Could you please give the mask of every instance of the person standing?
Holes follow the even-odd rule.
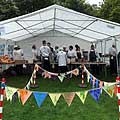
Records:
[[[24,60],[24,56],[23,51],[20,47],[21,46],[15,45],[13,51],[13,60],[17,61],[18,60]],[[15,66],[16,72],[18,74],[22,74],[23,72],[23,64],[19,64]]]
[[[99,69],[98,65],[97,65],[93,63],[97,62],[97,56],[95,48],[93,44],[92,43],[91,48],[89,54],[89,60],[91,63],[90,67],[93,74],[94,75],[99,74]]]
[[[49,57],[50,53],[50,49],[46,44],[46,40],[43,40],[42,42],[42,46],[40,48],[40,53],[41,57],[42,65],[44,69],[49,71],[50,69],[50,62]]]
[[[38,53],[37,49],[35,45],[33,45],[32,48],[32,55],[33,63],[37,61]]]
[[[61,47],[57,55],[58,65],[58,67],[59,73],[63,73],[67,72],[67,57],[66,52],[63,51],[63,47],[62,49]]]
[[[117,52],[116,54],[116,49],[115,45],[111,45],[113,46],[109,49],[110,63],[110,70],[112,75],[116,75],[117,73],[117,63],[116,58]]]
[[[23,51],[20,47],[21,46],[16,45],[14,46],[13,55],[13,59],[16,60],[24,60],[24,56]]]

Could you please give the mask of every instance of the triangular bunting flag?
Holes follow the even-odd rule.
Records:
[[[98,102],[101,92],[101,88],[98,89],[92,90],[89,91],[89,92],[94,99]]]
[[[33,94],[39,107],[40,107],[47,96],[47,93],[35,92],[33,92]]]
[[[61,75],[57,77],[59,78],[62,83],[64,78],[65,78],[65,74],[63,73],[64,74],[59,74]]]
[[[84,105],[84,103],[85,102],[87,95],[88,91],[82,91],[80,92],[76,92],[76,93]]]
[[[12,96],[13,96],[15,92],[17,92],[18,89],[11,87],[6,86],[5,88],[7,100],[10,100],[8,99],[12,100]]]
[[[29,81],[26,86],[25,89],[30,89],[30,85],[31,81]]]
[[[111,85],[113,86],[107,86],[103,87],[104,91],[111,97],[113,97],[114,91],[114,89],[115,85]]]
[[[90,73],[88,71],[87,76],[87,80],[89,83],[90,79]]]
[[[95,85],[96,86],[94,87],[99,88],[99,82],[96,78]]]
[[[116,82],[112,83],[114,82],[104,82],[104,86],[107,87],[105,86],[109,87],[107,86],[112,86],[116,84]]]
[[[70,106],[74,98],[75,94],[74,92],[69,92],[71,93],[64,93],[62,94],[65,100],[68,105],[69,106]]]
[[[33,79],[33,74],[30,79],[30,81],[33,85],[34,80]]]
[[[114,94],[116,97],[117,93],[117,86],[115,84],[114,90]]]
[[[92,86],[93,82],[93,77],[90,73],[90,83]]]
[[[19,89],[20,96],[23,106],[28,99],[32,93],[33,92],[23,89]]]
[[[72,70],[72,74],[74,74],[76,76],[80,75],[79,74],[79,69],[75,68],[77,69]]]
[[[103,86],[104,82],[102,81],[100,81],[99,86],[101,89]]]
[[[55,107],[57,103],[57,102],[59,99],[61,95],[61,93],[49,93],[49,95],[54,105]]]
[[[51,78],[51,76],[46,70],[45,75],[44,77],[47,78]]]
[[[35,64],[34,70],[37,71],[39,70],[39,65]]]

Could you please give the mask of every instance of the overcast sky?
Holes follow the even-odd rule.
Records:
[[[88,2],[92,5],[93,4],[97,4],[98,6],[100,1],[101,2],[104,0],[85,0]]]

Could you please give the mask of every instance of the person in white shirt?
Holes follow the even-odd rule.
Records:
[[[46,45],[46,41],[44,39],[42,42],[43,45],[40,47],[40,52],[42,64],[44,69],[49,71],[50,69],[50,62],[49,58],[50,52],[50,48]]]
[[[35,62],[39,59],[37,59],[38,53],[37,49],[35,45],[33,45],[32,48],[32,56],[33,62]]]
[[[69,46],[69,49],[67,53],[67,57],[68,69],[69,71],[73,70],[76,66],[77,65],[71,63],[75,63],[77,58],[77,55],[75,50],[73,50],[73,46],[71,46],[73,45]],[[69,76],[72,77],[72,74]]]
[[[16,60],[23,60],[24,58],[23,50],[19,47],[21,46],[16,45],[14,46],[13,55],[13,59]]]
[[[111,45],[113,46],[109,49],[110,63],[110,67],[111,73],[112,75],[116,75],[117,73],[117,63],[116,58],[117,52],[116,54],[116,49],[115,45]]]
[[[76,51],[74,49],[73,51],[73,46],[69,46],[69,49],[67,53],[68,61],[68,62],[73,63],[76,61],[77,57]]]
[[[61,47],[57,55],[58,65],[59,70],[58,68],[59,72],[59,73],[63,73],[67,72],[67,58],[66,51],[65,53]]]
[[[13,55],[13,59],[16,60],[24,60],[24,56],[23,51],[20,47],[21,46],[16,45],[14,46]],[[23,72],[23,65],[21,64],[17,65],[15,67],[16,70],[15,70],[17,74],[20,74],[20,76]]]

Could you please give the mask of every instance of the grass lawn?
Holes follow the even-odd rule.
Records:
[[[60,98],[58,102],[56,108],[51,101],[50,97],[47,96],[47,97],[40,108],[37,105],[33,95],[31,95],[31,96],[25,104],[24,107],[18,100],[15,102],[10,103],[10,102],[5,100],[4,103],[3,116],[3,120],[118,120],[118,106],[117,97],[111,98],[103,91],[102,95],[101,95],[98,103],[92,98],[90,94],[88,94],[84,105],[81,101],[76,95],[70,107],[68,107],[65,101],[62,96]],[[45,79],[39,76],[37,78],[37,83],[38,81],[39,88],[33,89],[34,91],[49,92],[65,92],[82,91],[87,89],[91,89],[90,88],[89,84],[88,87],[86,89],[84,88],[80,88],[79,89],[78,84],[81,83],[81,80],[78,76],[76,79],[76,77],[69,80],[67,79],[66,78],[62,84],[60,81],[61,80],[55,79],[57,80]],[[10,77],[7,78],[7,85],[19,88],[23,88],[26,84],[30,77],[29,75],[20,76]],[[111,80],[115,81],[115,77],[114,80],[110,77],[108,77],[103,79],[104,80]],[[100,78],[101,80],[102,78],[102,77]]]

